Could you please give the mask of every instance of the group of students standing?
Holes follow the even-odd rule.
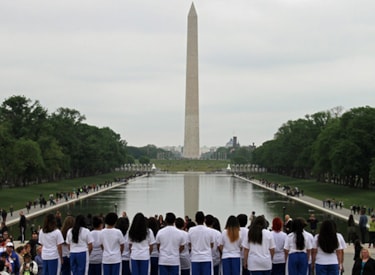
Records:
[[[195,216],[195,223],[186,221],[169,212],[162,223],[153,217],[148,219],[141,213],[136,214],[131,223],[126,215],[120,217],[115,213],[111,212],[104,217],[94,216],[92,220],[93,230],[86,229],[85,218],[82,214],[75,217],[67,216],[64,221],[61,230],[56,226],[56,217],[52,214],[46,215],[43,226],[39,233],[39,242],[42,246],[43,274],[104,275],[120,274],[125,275],[171,274],[194,275],[221,274],[226,275],[249,274],[254,275],[287,274],[310,274],[314,271],[318,274],[339,274],[343,264],[343,250],[346,246],[344,239],[336,230],[335,222],[327,219],[321,223],[319,234],[314,236],[303,229],[308,225],[303,218],[297,218],[292,221],[290,234],[283,233],[283,221],[277,216],[272,221],[272,229],[268,228],[269,224],[263,215],[256,217],[247,228],[247,215],[229,216],[225,225],[225,229],[221,231],[220,224],[216,218],[198,211]]]

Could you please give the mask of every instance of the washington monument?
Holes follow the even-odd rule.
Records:
[[[200,157],[199,130],[199,96],[198,73],[198,39],[197,16],[193,2],[188,15],[187,42],[187,54],[186,77],[186,85],[185,108],[185,133],[183,154],[184,158],[197,159]]]

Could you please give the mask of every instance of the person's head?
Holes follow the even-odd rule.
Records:
[[[360,258],[364,260],[366,260],[372,257],[371,256],[369,249],[365,248],[362,248],[361,252],[360,253]]]
[[[25,253],[25,246],[21,246],[23,245],[16,247],[16,249],[15,249],[17,253],[17,254],[22,255],[26,254]]]
[[[27,253],[23,256],[23,258],[25,263],[30,263],[31,261],[31,254]]]
[[[258,216],[257,216],[251,225],[248,234],[248,242],[258,244],[262,244],[262,230],[265,229],[266,229],[267,223],[267,222],[264,216],[262,215]]]
[[[214,216],[210,214],[209,214],[205,216],[205,222],[207,227],[213,227],[214,220]]]
[[[9,236],[9,235],[8,231],[4,231],[2,234],[3,241],[4,240],[6,240]]]
[[[231,243],[237,240],[240,236],[239,237],[240,231],[240,225],[237,219],[234,215],[232,215],[228,217],[225,228],[227,231],[227,235]]]
[[[63,224],[61,230],[64,240],[66,238],[67,232],[69,229],[73,227],[75,220],[73,216],[69,215],[70,216],[66,216],[63,222]]]
[[[117,213],[111,212],[109,213],[105,216],[105,224],[107,224],[109,226],[114,226],[116,224],[118,217]]]
[[[134,217],[131,224],[129,231],[129,238],[134,242],[141,242],[146,239],[148,232],[148,227],[147,220],[143,214],[141,213],[137,213]]]
[[[42,246],[41,245],[37,245],[36,247],[36,251],[37,255],[41,255],[42,250]]]
[[[31,239],[32,238],[34,240],[38,240],[38,233],[35,229],[32,233]]]
[[[54,214],[50,213],[45,216],[43,225],[43,229],[42,229],[44,233],[48,233],[54,231],[57,227],[56,218]]]
[[[197,211],[195,217],[196,222],[198,225],[202,225],[204,224],[205,216],[203,212],[201,211]]]
[[[79,237],[80,229],[86,227],[86,223],[85,216],[81,215],[77,215],[75,219],[74,224],[72,228],[72,239],[74,243],[78,243],[79,241]]]
[[[175,224],[176,228],[177,228],[182,230],[185,224],[185,222],[181,217],[177,217],[179,218],[176,218]]]
[[[92,224],[94,229],[99,230],[101,230],[103,227],[103,220],[102,218],[98,216],[94,216],[92,219]]]
[[[238,222],[239,220],[240,227],[246,227],[248,219],[247,215],[245,214],[240,214],[237,216]]]
[[[174,213],[170,212],[166,213],[166,215],[165,220],[167,224],[168,225],[173,225],[175,221],[176,217]]]
[[[115,227],[121,231],[123,235],[124,236],[125,236],[129,228],[130,224],[128,217],[122,217],[118,218],[118,219],[116,223],[116,225]]]
[[[279,217],[275,217],[272,222],[272,230],[276,232],[280,232],[281,231],[283,227],[283,223],[281,218]]]
[[[159,221],[154,217],[151,217],[149,218],[147,223],[149,228],[153,231],[154,235],[155,237],[158,231],[159,231],[160,227]]]
[[[5,250],[9,256],[11,254],[14,248],[14,246],[12,242],[7,242],[6,245],[6,250]]]
[[[325,220],[321,223],[318,238],[318,245],[324,252],[329,253],[333,253],[337,248],[339,244],[338,241],[335,223],[332,222],[332,220]]]
[[[290,215],[286,214],[288,215],[285,215],[285,221],[288,221],[290,219]]]

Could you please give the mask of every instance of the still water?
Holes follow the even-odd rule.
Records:
[[[263,214],[270,223],[275,216],[283,217],[284,214],[290,214],[293,218],[298,217],[307,218],[312,211],[320,221],[328,217],[325,213],[310,208],[287,198],[253,185],[245,181],[223,174],[207,174],[189,173],[187,174],[158,174],[137,179],[126,185],[123,185],[84,200],[64,206],[59,209],[64,218],[67,213],[91,215],[105,214],[111,211],[115,211],[120,215],[125,210],[131,220],[137,212],[141,212],[146,216],[163,215],[167,212],[173,212],[178,216],[183,217],[187,215],[194,219],[194,215],[197,210],[202,210],[206,214],[212,214],[220,220],[223,229],[228,215],[237,215],[241,213],[249,215],[253,210],[258,215]],[[346,222],[336,218],[339,231],[346,235]],[[38,217],[29,222],[36,227],[42,224],[43,217]]]

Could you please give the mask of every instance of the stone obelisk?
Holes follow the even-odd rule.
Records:
[[[197,159],[200,157],[199,132],[199,96],[198,73],[198,38],[197,15],[194,5],[194,3],[192,3],[188,16],[187,41],[187,54],[186,77],[186,86],[185,109],[185,133],[183,154],[184,158],[193,159]]]

